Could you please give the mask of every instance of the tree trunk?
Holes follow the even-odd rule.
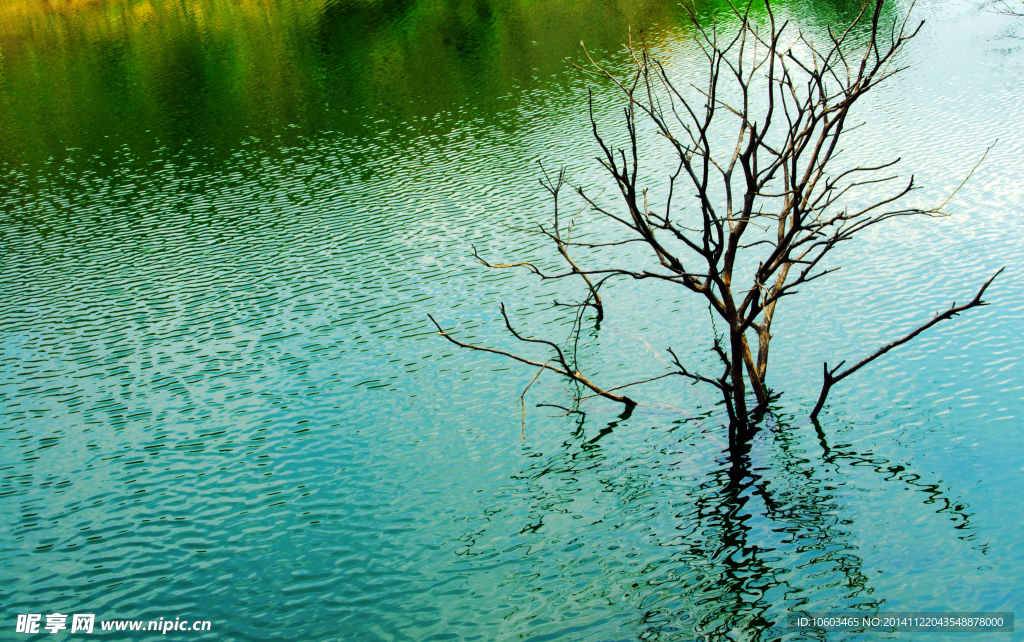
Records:
[[[730,331],[731,353],[731,380],[734,411],[736,416],[736,423],[745,421],[747,413],[745,401],[744,361],[743,357],[744,349],[742,333],[731,327]],[[729,434],[733,434],[732,427]]]

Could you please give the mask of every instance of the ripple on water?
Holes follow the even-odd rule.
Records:
[[[1020,140],[1000,142],[957,200],[952,218],[897,224],[843,251],[844,270],[780,314],[775,375],[786,394],[741,471],[725,458],[720,411],[705,391],[663,382],[645,393],[660,403],[622,419],[600,402],[564,417],[532,404],[566,400],[566,385],[543,376],[528,394],[525,428],[515,398],[534,374],[491,356],[460,351],[436,338],[426,314],[492,345],[509,346],[496,311],[500,300],[531,333],[564,332],[564,319],[538,302],[534,282],[506,272],[480,270],[467,254],[473,243],[488,257],[553,259],[541,243],[511,231],[547,215],[534,181],[536,161],[567,162],[580,181],[593,182],[581,83],[536,89],[502,113],[517,124],[512,130],[461,107],[401,132],[320,136],[294,144],[248,143],[216,163],[192,148],[143,158],[127,148],[105,157],[74,156],[39,172],[6,167],[0,224],[0,432],[1,600],[11,612],[96,611],[98,618],[188,616],[214,620],[213,636],[225,639],[436,639],[690,640],[762,633],[762,639],[797,639],[777,626],[786,612],[875,609],[1024,610],[1024,596],[1014,582],[1024,563],[1014,544],[1021,510],[1014,493],[1024,469],[1018,434],[1022,406],[1020,258]],[[893,147],[935,196],[953,189],[988,145],[994,122],[1020,126],[1019,89],[1003,89],[1016,68],[980,64],[987,53],[971,44],[943,53],[964,22],[940,17],[910,53],[920,74],[872,102],[856,159]],[[700,361],[706,312],[665,290],[643,291],[623,282],[609,286],[609,319],[581,346],[594,373],[617,380],[663,367],[668,344]],[[824,359],[853,358],[975,289],[980,278],[1004,263],[1009,267],[989,292],[993,305],[937,329],[835,392],[821,431],[803,419]],[[664,54],[681,61],[691,54],[665,26]],[[930,59],[957,55],[958,82],[936,82],[946,68]],[[998,30],[977,16],[967,22],[982,41]],[[599,118],[611,117],[616,105],[598,90]],[[539,300],[574,295],[552,287]]]

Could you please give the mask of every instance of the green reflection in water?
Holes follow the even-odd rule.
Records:
[[[672,0],[573,0],[554,2],[527,0],[106,0],[13,0],[0,7],[0,159],[35,164],[49,157],[62,158],[70,147],[90,156],[126,144],[139,153],[158,147],[213,149],[223,155],[248,138],[296,140],[329,131],[354,134],[378,132],[388,126],[472,109],[475,116],[498,120],[505,127],[514,127],[509,111],[526,92],[549,85],[553,77],[565,79],[569,61],[581,58],[580,41],[596,52],[618,51],[629,30],[650,29],[661,36],[686,25],[685,13]],[[853,17],[859,4],[852,0],[812,1],[790,7],[829,23]],[[723,0],[700,2],[702,12],[728,7]]]
[[[584,0],[552,3],[519,0],[499,2],[482,0],[362,2],[358,1],[290,0],[255,1],[205,0],[190,2],[153,0],[110,2],[7,2],[0,14],[0,46],[4,52],[0,136],[4,158],[35,161],[63,154],[68,147],[90,152],[126,142],[138,151],[152,148],[155,140],[174,149],[192,143],[225,151],[248,137],[312,135],[327,130],[346,132],[381,129],[379,120],[396,123],[472,107],[490,115],[506,108],[519,92],[527,91],[566,71],[566,58],[579,55],[581,39],[597,50],[617,49],[628,26],[647,26],[677,19],[673,3]]]

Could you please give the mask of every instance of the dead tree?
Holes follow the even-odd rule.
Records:
[[[615,86],[624,101],[620,146],[599,130],[591,97],[590,122],[601,165],[616,192],[613,206],[580,186],[574,190],[588,213],[619,230],[607,241],[587,243],[572,235],[556,210],[564,178],[542,180],[557,204],[553,225],[536,229],[553,243],[570,268],[548,273],[533,262],[491,263],[474,253],[487,268],[524,268],[543,280],[584,279],[588,288],[587,300],[579,304],[572,331],[577,333],[586,307],[604,311],[597,291],[611,277],[668,283],[702,299],[726,329],[711,347],[722,367],[719,376],[696,373],[669,347],[675,370],[653,378],[606,389],[585,376],[558,343],[522,336],[501,309],[508,331],[520,341],[546,344],[555,356],[547,363],[461,341],[437,324],[438,333],[459,346],[494,352],[576,381],[600,396],[631,406],[637,402],[616,390],[673,374],[720,389],[730,420],[730,436],[734,444],[750,436],[749,417],[774,397],[767,383],[773,320],[779,303],[802,287],[839,269],[825,260],[836,247],[870,227],[900,217],[942,215],[945,204],[929,209],[905,203],[915,186],[913,177],[902,179],[893,171],[899,158],[867,165],[843,164],[840,143],[852,128],[851,113],[861,98],[901,70],[897,56],[924,23],[908,26],[909,16],[888,24],[883,18],[884,0],[868,0],[853,22],[817,41],[777,18],[767,0],[762,18],[753,19],[750,5],[735,7],[725,24],[690,13],[703,67],[701,85],[683,83],[651,53],[643,39],[628,46],[632,69],[621,76],[591,59],[585,71]],[[934,324],[978,304],[991,278],[969,305],[952,308],[843,373],[828,369],[816,416],[833,384]],[[621,252],[625,245],[644,247],[645,261]],[[647,178],[665,166],[665,153],[671,160],[662,178]],[[662,154],[645,154],[659,140]],[[591,267],[573,256],[583,253]]]

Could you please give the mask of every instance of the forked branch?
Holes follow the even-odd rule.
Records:
[[[810,415],[812,420],[816,419],[823,407],[830,390],[834,385],[895,348],[906,343],[938,323],[951,318],[971,308],[987,305],[981,298],[989,286],[994,280],[1005,268],[1001,268],[983,284],[973,299],[966,304],[958,305],[954,302],[951,307],[902,337],[883,346],[872,354],[844,370],[839,372],[845,361],[830,369],[826,361],[823,365],[823,385],[817,402]]]
[[[501,313],[508,330],[517,340],[528,343],[538,343],[547,345],[555,351],[555,356],[545,362],[541,362],[523,357],[506,351],[463,342],[455,338],[448,332],[444,330],[432,315],[428,316],[437,329],[438,334],[459,347],[501,355],[526,364],[545,370],[549,370],[564,377],[581,384],[597,395],[622,404],[630,408],[634,407],[638,404],[632,399],[624,395],[615,394],[611,389],[604,389],[594,383],[577,369],[571,366],[568,362],[563,351],[555,343],[544,340],[527,338],[521,335],[513,328],[506,312],[504,304],[501,304]],[[619,389],[633,384],[627,384],[613,389]],[[556,361],[558,365],[552,365],[550,361]]]
[[[1016,17],[1024,17],[1024,7],[1015,6],[1004,0],[997,0],[994,4],[996,12],[1004,15]]]

